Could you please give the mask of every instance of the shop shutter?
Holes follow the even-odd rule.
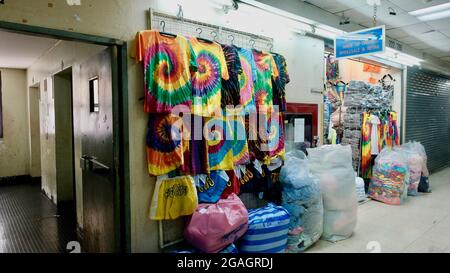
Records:
[[[445,76],[439,75],[433,72],[416,68],[412,68],[407,70],[407,91],[406,114],[406,141],[420,141],[424,146],[428,156],[428,163],[430,171],[436,171],[446,166],[450,165],[450,78]]]

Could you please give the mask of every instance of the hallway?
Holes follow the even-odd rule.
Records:
[[[371,201],[360,206],[358,214],[358,222],[354,234],[350,239],[333,244],[325,241],[320,241],[307,252],[310,253],[370,253],[375,249],[367,245],[373,241],[372,245],[379,245],[381,253],[405,252],[410,253],[424,253],[443,252],[450,253],[450,167],[431,176],[430,181],[433,193],[408,198],[404,205],[398,206],[390,206],[379,202]]]
[[[55,205],[41,192],[40,183],[27,181],[13,184],[9,183],[0,186],[0,253],[55,253],[66,252],[66,246],[68,242],[77,240],[75,229],[75,216],[71,216],[70,212],[63,213],[57,209]]]

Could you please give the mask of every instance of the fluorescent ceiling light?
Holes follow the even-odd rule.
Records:
[[[446,18],[450,16],[450,2],[443,4],[434,6],[410,12],[408,13],[411,15],[416,16],[418,20],[424,21],[428,21]]]

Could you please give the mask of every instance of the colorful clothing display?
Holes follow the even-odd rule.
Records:
[[[190,126],[185,126],[185,130],[189,135],[189,148],[185,150],[184,155],[184,162],[181,169],[184,174],[196,175],[199,174],[205,174],[209,173],[208,151],[207,142],[203,136],[203,126],[205,123],[205,118],[200,116],[190,115]]]
[[[279,106],[279,111],[284,112],[287,110],[285,88],[286,90],[286,86],[290,81],[290,79],[286,61],[282,55],[273,53],[273,55],[279,74],[280,75],[273,80],[273,104]]]
[[[372,124],[370,120],[370,114],[368,113],[363,113],[363,119],[361,131],[361,142],[362,140],[361,147],[361,169],[362,177],[365,178],[370,178],[371,176],[371,146],[370,139],[371,141]]]
[[[222,47],[227,65],[229,79],[227,80],[222,79],[222,108],[224,109],[228,106],[235,106],[240,105],[240,89],[239,76],[242,72],[242,68],[238,50],[236,47],[228,45],[222,45]]]
[[[207,130],[207,141],[208,149],[209,165],[210,171],[221,170],[234,170],[233,141],[233,133],[232,126],[233,124],[228,116],[220,116],[222,117],[212,118],[207,121],[205,130]]]
[[[150,113],[170,113],[173,108],[179,105],[191,106],[192,98],[191,77],[193,72],[197,70],[196,57],[187,39],[179,35],[175,37],[168,37],[161,34],[158,31],[150,30],[137,33],[137,60],[143,61],[145,80],[145,90],[144,111]]]
[[[201,41],[196,38],[190,38],[189,40],[196,55],[196,60],[198,69],[193,78],[192,85],[192,95],[193,93],[192,110],[193,114],[201,116],[210,117],[216,113],[221,113],[221,99],[222,79],[229,80],[229,76],[227,66],[222,48],[220,45],[214,42],[209,43]]]
[[[282,113],[276,113],[269,116],[268,125],[268,153],[269,159],[273,159],[273,158],[278,156],[284,159],[285,155],[285,143],[284,126],[284,122]]]
[[[246,113],[252,112],[256,111],[254,96],[255,92],[254,91],[254,83],[257,78],[256,70],[256,66],[253,54],[251,51],[243,48],[238,48],[239,56],[241,63],[242,72],[239,76],[240,90],[240,103],[244,108]]]
[[[149,117],[147,133],[147,150],[148,168],[150,175],[156,176],[168,173],[175,170],[183,165],[184,161],[183,153],[189,148],[189,142],[182,139],[185,132],[182,118],[168,114],[153,114]]]
[[[278,77],[279,73],[273,57],[270,53],[253,50],[253,54],[256,66],[256,75],[257,75],[254,88],[255,92],[255,101],[258,112],[261,109],[268,112],[272,111],[273,103],[273,92],[272,79]]]
[[[249,163],[250,159],[249,149],[248,147],[247,136],[245,128],[245,117],[241,115],[236,115],[232,117],[233,126],[232,131],[233,129],[233,156],[235,165],[244,165]]]

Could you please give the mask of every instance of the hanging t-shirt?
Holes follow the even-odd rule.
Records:
[[[285,58],[281,54],[272,54],[279,72],[279,76],[273,80],[273,104],[279,106],[279,111],[285,112],[287,107],[286,104],[286,97],[285,90],[286,86],[290,81],[290,79]]]
[[[179,167],[183,165],[184,161],[183,153],[189,149],[189,142],[184,140],[183,141],[184,127],[182,118],[168,114],[151,114],[148,123],[147,138],[146,142],[147,146],[147,152],[148,168],[150,175],[156,176],[166,174],[177,169]]]
[[[237,48],[239,53],[239,57],[241,62],[242,73],[238,75],[240,87],[240,103],[244,108],[246,113],[248,113],[256,111],[254,96],[255,95],[254,90],[254,80],[255,82],[257,77],[256,70],[256,66],[253,54],[252,52],[246,49],[242,48]]]
[[[203,127],[206,118],[200,116],[190,115],[189,116],[185,115],[182,119],[190,119],[190,126],[185,126],[185,132],[189,132],[189,148],[184,153],[184,163],[181,169],[184,174],[196,175],[199,174],[205,174],[209,172],[208,151],[207,142],[203,135]]]
[[[285,141],[284,122],[282,113],[275,113],[270,115],[268,121],[268,160],[264,163],[269,164],[269,161],[278,156],[284,159],[285,157]]]
[[[278,77],[279,73],[273,57],[270,53],[253,50],[253,55],[255,60],[256,66],[257,78],[255,84],[255,101],[257,110],[262,109],[269,112],[272,110],[273,104],[273,92],[272,79]]]
[[[228,71],[229,79],[227,80],[222,79],[222,100],[222,108],[224,109],[228,106],[235,106],[240,105],[240,91],[239,76],[242,72],[241,62],[240,60],[238,51],[236,47],[228,45],[221,45],[224,53]]]
[[[245,117],[239,113],[231,117],[233,124],[232,131],[233,129],[233,149],[234,165],[245,165],[250,162],[250,157],[247,139],[245,124]]]
[[[378,125],[382,124],[381,123],[380,119],[375,115],[371,115],[370,120],[371,125],[372,123],[371,136],[371,154],[374,155],[378,155],[379,153],[379,142]]]
[[[210,43],[201,41],[194,37],[189,39],[196,56],[197,65],[198,69],[193,78],[192,84],[193,98],[193,114],[201,116],[210,117],[214,115],[214,113],[220,113],[221,107],[221,99],[222,79],[228,80],[229,76],[227,66],[222,48],[220,45],[214,42]]]
[[[209,119],[205,125],[205,129],[207,133],[206,138],[207,138],[208,152],[209,165],[210,171],[223,170],[234,170],[233,141],[233,135],[232,128],[233,124],[227,116],[218,117]]]
[[[160,32],[153,30],[139,32],[137,35],[137,59],[143,62],[144,67],[145,89],[144,111],[150,113],[170,113],[175,106],[184,105],[190,108],[192,100],[191,78],[193,73],[197,70],[196,57],[188,41],[183,36],[171,37],[163,36]]]

